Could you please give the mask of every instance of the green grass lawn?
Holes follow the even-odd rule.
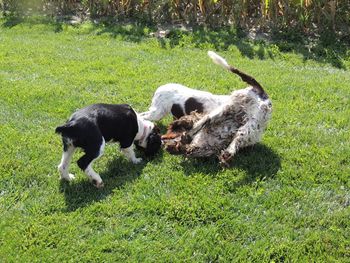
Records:
[[[74,110],[95,102],[116,103],[129,103],[139,112],[145,111],[150,104],[154,90],[162,84],[173,82],[219,94],[228,94],[233,90],[246,87],[238,77],[213,64],[206,54],[207,50],[219,47],[208,41],[197,42],[189,37],[181,42],[165,39],[161,41],[143,36],[149,34],[149,29],[128,27],[112,30],[87,24],[76,28],[51,24],[28,24],[8,25],[4,23],[0,31],[0,262],[116,262],[185,262],[241,261],[270,262],[317,262],[348,261],[350,256],[350,133],[350,72],[345,69],[339,69],[322,60],[305,60],[305,55],[298,53],[281,53],[276,46],[231,44],[219,51],[231,64],[255,77],[265,88],[273,101],[274,113],[261,144],[242,150],[235,156],[231,168],[223,170],[216,160],[187,160],[180,156],[172,156],[162,150],[155,158],[136,165],[129,163],[121,154],[116,144],[109,144],[103,157],[96,162],[94,167],[104,180],[105,189],[95,189],[73,161],[71,168],[77,179],[70,183],[60,182],[57,168],[62,150],[60,137],[54,133],[55,127],[63,123]],[[171,118],[169,117],[158,123],[164,131]],[[350,68],[350,59],[342,58],[343,68]],[[78,159],[80,154],[75,154],[74,161]]]

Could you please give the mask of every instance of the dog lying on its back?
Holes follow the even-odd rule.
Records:
[[[56,128],[56,133],[62,134],[63,148],[63,153],[61,161],[58,168],[61,178],[69,181],[73,179],[75,175],[69,174],[69,167],[72,156],[77,147],[82,148],[85,153],[77,162],[78,165],[85,173],[97,188],[103,187],[103,183],[101,177],[93,170],[92,165],[93,161],[100,157],[103,153],[105,142],[112,141],[119,142],[122,151],[129,160],[136,164],[141,162],[142,158],[136,158],[133,148],[134,143],[144,149],[147,156],[153,155],[161,148],[161,142],[160,131],[152,122],[142,119],[128,104],[93,104],[75,112],[65,124]]]
[[[267,94],[259,83],[252,77],[231,66],[221,57],[213,52],[207,52],[215,63],[238,75],[251,86],[240,90],[235,91],[219,106],[207,114],[199,114],[195,112],[190,115],[181,117],[180,119],[174,121],[169,127],[167,134],[162,136],[165,147],[170,153],[177,154],[184,154],[190,157],[206,157],[214,155],[218,156],[221,164],[226,166],[230,160],[239,149],[259,142],[268,122],[271,117],[272,105]]]

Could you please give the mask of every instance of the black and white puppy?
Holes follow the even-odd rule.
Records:
[[[185,115],[189,115],[192,111],[198,111],[196,112],[206,114],[212,111],[218,107],[227,103],[230,101],[230,95],[217,95],[204,91],[192,89],[180,84],[170,83],[158,87],[152,99],[151,105],[148,111],[140,114],[146,120],[156,121],[161,119],[170,113],[177,119]],[[222,58],[214,52],[208,50],[208,56],[212,59],[214,63],[221,64]]]
[[[61,178],[69,181],[74,179],[74,175],[69,173],[69,167],[72,156],[76,148],[82,148],[85,153],[77,162],[78,165],[85,173],[97,188],[103,187],[103,183],[101,177],[93,170],[92,165],[93,161],[100,157],[103,153],[106,142],[112,141],[120,143],[121,150],[128,159],[136,164],[143,160],[140,158],[136,158],[133,146],[134,142],[139,146],[145,150],[146,157],[153,155],[161,148],[161,142],[160,131],[153,123],[142,118],[127,104],[93,104],[75,112],[65,124],[56,128],[56,133],[62,134],[63,148],[63,153],[61,161],[58,168]]]

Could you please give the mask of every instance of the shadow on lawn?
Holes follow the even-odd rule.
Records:
[[[346,69],[343,59],[348,56],[348,40],[347,36],[342,40],[333,41],[335,37],[325,35],[316,40],[309,41],[307,37],[299,35],[286,37],[287,36],[277,36],[272,40],[249,40],[244,32],[231,27],[224,27],[217,29],[210,29],[196,26],[187,31],[174,27],[169,27],[169,33],[163,38],[157,38],[159,45],[163,48],[174,48],[178,46],[189,46],[207,50],[212,49],[219,51],[229,50],[233,47],[237,48],[242,56],[249,58],[268,59],[273,59],[279,56],[284,52],[291,52],[301,54],[304,60],[314,60],[320,63],[328,63],[337,68]],[[108,35],[113,38],[118,38],[122,40],[137,43],[151,38],[150,33],[157,31],[157,27],[151,25],[141,24],[136,22],[118,23],[105,19],[105,21],[91,22],[88,28],[84,28],[83,33],[87,34],[92,33],[98,35]],[[11,28],[19,24],[24,23],[31,25],[40,24],[46,24],[52,27],[52,30],[57,33],[63,31],[66,26],[72,26],[79,29],[79,24],[73,25],[69,24],[69,19],[37,18],[29,19],[31,18],[5,17],[2,24],[3,27]]]
[[[268,59],[273,59],[276,57],[280,57],[282,53],[287,52],[297,53],[302,55],[304,61],[313,60],[322,63],[328,63],[335,67],[342,69],[347,69],[342,59],[347,57],[349,47],[347,43],[349,36],[344,38],[344,40],[335,41],[336,37],[326,36],[321,36],[318,40],[309,41],[307,37],[299,35],[293,40],[280,36],[272,36],[268,39],[252,40],[248,38],[246,33],[231,27],[225,27],[218,29],[209,30],[202,27],[194,27],[191,32],[176,30],[171,30],[167,38],[158,38],[161,47],[165,48],[168,46],[171,48],[188,45],[203,49],[214,49],[220,51],[224,51],[229,50],[233,47],[237,48],[241,55],[250,59],[257,58],[261,60]]]
[[[84,207],[94,202],[97,202],[106,198],[116,189],[120,189],[126,184],[135,180],[139,177],[148,161],[159,163],[163,157],[163,151],[160,151],[155,158],[149,159],[144,156],[140,152],[136,151],[136,155],[143,158],[143,162],[136,165],[128,161],[123,157],[118,158],[113,160],[108,163],[107,167],[100,175],[104,183],[104,187],[101,189],[96,189],[85,177],[85,180],[81,182],[68,182],[61,180],[60,186],[60,190],[64,195],[67,208],[67,211],[74,211],[80,207]]]
[[[281,162],[279,156],[270,148],[262,144],[256,144],[256,145],[242,149],[235,155],[231,163],[230,167],[225,169],[241,169],[246,171],[246,176],[238,179],[238,181],[233,181],[233,185],[230,186],[230,190],[234,191],[236,188],[246,184],[249,184],[257,180],[263,180],[267,178],[273,178],[281,167]],[[185,160],[182,164],[185,174],[189,176],[195,173],[201,173],[215,176],[218,172],[224,170],[220,166],[217,159],[212,158],[210,159],[191,159]]]

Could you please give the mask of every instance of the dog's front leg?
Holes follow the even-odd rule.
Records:
[[[141,162],[142,160],[142,158],[136,158],[135,153],[133,147],[133,145],[129,146],[131,147],[125,148],[121,148],[121,150],[123,153],[128,159],[129,160],[135,164],[137,164]]]
[[[159,108],[153,108],[151,107],[149,111],[141,113],[140,114],[141,117],[146,120],[153,121],[157,121],[163,118],[167,113],[166,111],[162,110],[162,108],[158,109]]]

